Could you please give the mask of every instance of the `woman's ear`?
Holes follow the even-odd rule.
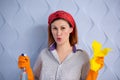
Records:
[[[73,28],[71,26],[70,28],[70,33],[72,33],[73,32]]]

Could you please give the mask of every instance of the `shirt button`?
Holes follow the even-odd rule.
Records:
[[[61,65],[58,66],[61,67]]]
[[[58,77],[56,80],[60,80]]]

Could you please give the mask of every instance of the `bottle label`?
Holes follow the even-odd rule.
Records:
[[[26,72],[23,72],[22,76],[22,80],[28,80]]]

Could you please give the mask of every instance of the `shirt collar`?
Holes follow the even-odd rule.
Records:
[[[55,49],[56,49],[56,43],[54,43],[50,45],[49,50],[52,51]],[[76,53],[77,50],[75,44],[73,47],[73,53]]]

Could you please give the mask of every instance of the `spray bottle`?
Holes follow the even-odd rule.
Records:
[[[28,77],[26,72],[26,68],[22,68],[21,71],[22,71],[21,76],[21,80],[28,80]],[[22,52],[21,56],[27,56],[27,54],[23,54]]]

